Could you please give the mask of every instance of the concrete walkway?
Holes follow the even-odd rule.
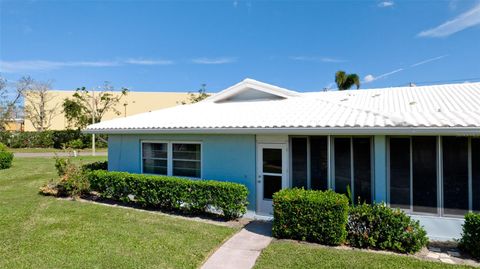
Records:
[[[27,152],[16,152],[15,154],[14,152],[14,157],[56,157],[54,156],[65,157],[72,156],[72,153],[62,152],[37,152],[33,153]],[[92,156],[92,152],[79,152],[78,151],[77,156]],[[107,156],[107,152],[105,151],[96,152],[96,156]]]
[[[272,240],[271,233],[271,222],[261,221],[253,221],[226,242],[211,256],[209,258],[201,268],[204,269],[245,269],[253,267],[262,250],[268,246]]]

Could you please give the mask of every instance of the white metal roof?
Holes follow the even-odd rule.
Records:
[[[480,83],[471,83],[408,87],[303,93],[296,92],[253,80],[247,79],[197,104],[179,106],[103,122],[88,126],[86,132],[93,133],[259,133],[271,132],[295,134],[306,133],[376,133],[380,134],[429,133],[480,134]],[[233,96],[247,90],[262,92],[262,99],[235,101],[227,101]],[[269,95],[273,98],[265,98],[265,94]]]

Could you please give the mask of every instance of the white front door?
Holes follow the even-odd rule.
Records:
[[[273,193],[288,187],[288,163],[287,144],[263,144],[257,144],[257,213],[264,215],[273,215],[272,198]]]

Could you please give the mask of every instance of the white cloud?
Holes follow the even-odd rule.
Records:
[[[155,60],[137,59],[129,59],[124,62],[128,64],[143,65],[169,65],[174,63],[173,61],[169,60]]]
[[[225,64],[232,63],[236,62],[237,59],[233,57],[225,57],[215,58],[211,58],[201,57],[203,58],[198,58],[192,59],[192,62],[196,64]]]
[[[7,73],[20,73],[36,71],[46,71],[58,69],[68,67],[112,67],[126,65],[130,64],[135,65],[164,65],[173,64],[173,61],[167,60],[154,60],[132,59],[127,60],[107,61],[55,61],[37,60],[15,61],[6,61],[0,60],[0,72]]]
[[[463,30],[474,26],[480,24],[480,2],[471,9],[461,14],[455,18],[444,23],[434,28],[423,31],[418,34],[419,37],[446,37],[450,35]]]
[[[378,3],[378,7],[390,7],[394,5],[395,4],[394,1],[383,1]]]
[[[379,79],[387,77],[391,75],[402,71],[406,69],[402,68],[400,68],[377,76],[376,77],[370,74],[364,77],[364,83],[367,83],[372,82]]]
[[[442,55],[440,56],[424,60],[411,65],[410,66],[410,67],[414,67],[418,66],[434,61],[439,60],[448,56],[449,55]]]
[[[367,83],[371,82],[375,80],[375,78],[372,74],[368,74],[368,75],[364,77],[364,82]]]
[[[296,61],[302,61],[315,62],[334,63],[339,63],[346,62],[345,60],[327,57],[306,56],[305,56],[293,56],[289,59]]]

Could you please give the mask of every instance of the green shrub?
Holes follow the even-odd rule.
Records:
[[[84,134],[79,130],[46,130],[48,131],[34,132],[16,132],[4,131],[0,132],[0,142],[11,148],[48,148],[52,147],[60,149],[71,141],[76,140],[76,146],[82,143],[82,147],[91,147],[91,142],[92,136],[89,134]],[[108,135],[97,135],[96,146],[100,148],[107,146],[106,140]]]
[[[212,211],[216,211],[226,219],[231,219],[239,217],[246,212],[248,190],[246,186],[236,183],[207,180],[196,180],[166,176],[156,176],[137,174],[133,174],[122,172],[110,172],[99,170],[87,172],[92,190],[98,191],[102,197],[113,199],[129,203],[135,203],[145,207],[153,207],[167,210],[178,211],[191,214],[201,214]]]
[[[463,229],[462,236],[459,243],[459,247],[463,250],[470,253],[473,257],[480,258],[480,213],[467,213],[465,216],[465,221],[463,225]]]
[[[96,162],[85,164],[82,166],[82,170],[85,171],[103,170],[108,170],[108,161],[98,161]]]
[[[11,167],[14,155],[13,154],[13,153],[6,151],[0,151],[0,169],[6,169]]]
[[[344,242],[346,235],[346,226],[348,218],[348,198],[344,195],[336,193],[330,190],[326,191],[318,191],[299,189],[284,189],[274,194],[273,198],[274,218],[272,231],[274,236],[278,238],[282,238],[311,241],[329,245],[338,245]]]
[[[0,144],[0,151],[8,151],[8,148],[5,144],[1,143]]]
[[[53,180],[40,188],[40,193],[46,195],[50,195],[60,197],[71,197],[75,198],[89,193],[90,189],[90,184],[86,175],[83,170],[76,165],[70,162],[69,159],[65,159],[57,158],[56,168],[58,162],[58,167],[63,167],[60,169],[58,169],[58,174],[62,176],[57,180]]]
[[[66,148],[79,149],[85,148],[84,145],[83,141],[79,138],[70,141],[64,144]]]
[[[383,204],[362,204],[351,208],[350,209],[347,228],[348,233],[347,238],[348,243],[352,246],[362,248],[375,248],[385,250],[391,250],[404,253],[414,253],[418,251],[427,244],[428,240],[426,236],[426,231],[420,226],[419,222],[413,220],[401,210],[397,209],[393,209]]]
[[[59,176],[64,176],[67,170],[67,167],[71,165],[71,161],[70,158],[66,157],[68,158],[55,157],[55,167]]]

